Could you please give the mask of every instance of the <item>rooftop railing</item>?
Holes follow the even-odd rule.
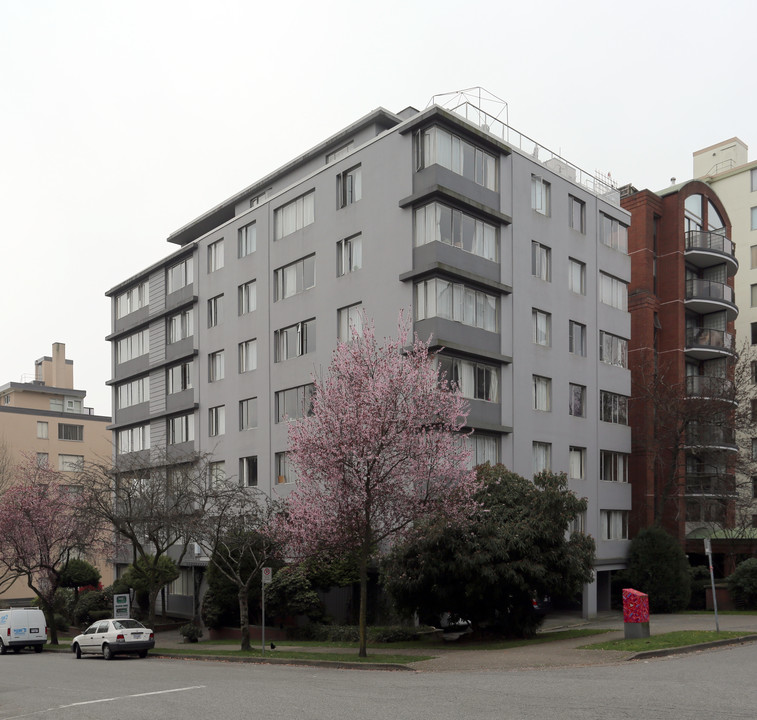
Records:
[[[733,256],[735,255],[735,244],[723,234],[723,231],[705,231],[698,230],[685,232],[685,246],[686,250],[700,249],[707,250],[715,250]]]

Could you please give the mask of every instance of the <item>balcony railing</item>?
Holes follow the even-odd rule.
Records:
[[[686,333],[686,343],[687,347],[698,348],[711,348],[720,349],[733,352],[735,343],[733,334],[726,331],[707,328],[687,328]]]
[[[736,491],[735,475],[729,474],[693,473],[686,472],[686,495],[707,495],[728,496],[735,495]]]
[[[734,389],[733,382],[727,378],[701,375],[686,376],[686,391],[688,396],[693,397],[712,398],[728,400],[733,399]]]
[[[735,256],[735,245],[730,239],[726,238],[722,231],[689,231],[685,233],[685,246],[686,250],[712,250]]]
[[[685,295],[686,299],[703,299],[722,300],[733,304],[733,288],[723,283],[700,279],[690,279],[686,281]]]
[[[733,427],[703,424],[693,424],[686,428],[686,443],[688,446],[709,447],[735,446],[735,432]]]

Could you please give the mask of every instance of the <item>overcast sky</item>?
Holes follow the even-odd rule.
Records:
[[[165,238],[191,219],[380,105],[395,112],[411,105],[421,110],[437,94],[480,85],[508,102],[509,124],[587,171],[610,172],[619,183],[656,190],[691,176],[692,151],[734,136],[757,147],[757,101],[751,82],[757,5],[752,0],[632,2],[494,1],[270,2],[171,0],[0,0],[0,231],[4,249],[0,287],[3,324],[0,382],[19,381],[57,341],[67,343],[67,356],[75,362],[75,383],[98,414],[110,414],[110,349],[104,338],[110,331],[110,309],[103,292],[175,249]]]

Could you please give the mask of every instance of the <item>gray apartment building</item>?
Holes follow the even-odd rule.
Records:
[[[498,461],[526,477],[544,468],[568,473],[571,488],[590,503],[579,528],[597,541],[596,581],[584,592],[584,613],[590,615],[609,606],[609,571],[625,566],[631,496],[627,470],[631,441],[627,410],[630,382],[626,351],[630,330],[626,288],[631,276],[626,231],[630,215],[620,208],[618,192],[467,102],[451,110],[433,104],[422,112],[410,107],[397,114],[379,108],[176,231],[168,239],[178,250],[112,289],[112,376],[116,454],[125,455],[164,447],[213,453],[212,471],[234,476],[269,493],[286,494],[296,480],[287,462],[287,418],[300,417],[310,391],[312,374],[326,370],[334,347],[365,314],[373,318],[379,336],[396,334],[399,310],[411,312],[416,332],[444,348],[439,360],[469,400],[475,462]]]

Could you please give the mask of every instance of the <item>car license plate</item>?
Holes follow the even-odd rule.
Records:
[[[31,633],[39,633],[39,628],[30,628],[29,631]]]
[[[135,632],[131,634],[132,638],[141,638],[142,634],[141,632]]]

